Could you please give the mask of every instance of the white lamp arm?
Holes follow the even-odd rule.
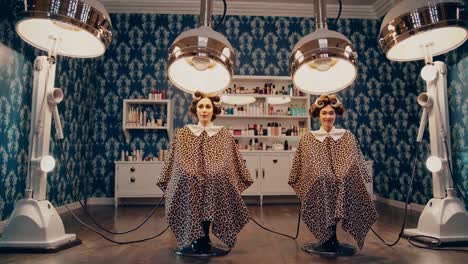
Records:
[[[431,97],[425,91],[418,96],[417,101],[419,105],[423,108],[420,124],[417,137],[417,142],[422,142],[423,134],[424,134],[424,130],[426,126],[428,117],[428,111],[429,113],[431,106],[432,108],[433,101]]]
[[[64,94],[63,96],[63,91],[59,88],[54,88],[48,95],[47,97],[48,103],[51,108],[52,114],[54,120],[56,132],[56,138],[58,139],[62,139],[64,138],[63,134],[63,130],[61,124],[60,118],[57,105],[58,104],[63,100]]]

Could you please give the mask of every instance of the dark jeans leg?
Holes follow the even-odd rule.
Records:
[[[211,223],[210,221],[202,221],[202,223],[201,223],[203,230],[205,239],[206,238],[208,238],[208,242],[210,240],[209,237],[209,230]]]

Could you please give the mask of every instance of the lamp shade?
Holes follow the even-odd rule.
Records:
[[[351,42],[343,34],[323,28],[319,28],[314,32],[304,37],[297,43],[293,49],[290,60],[290,68],[293,82],[295,86],[305,93],[314,94],[334,93],[344,89],[353,83],[357,76],[357,69],[356,64],[357,54]]]
[[[109,15],[102,4],[98,1],[94,0],[26,0],[21,5],[21,9],[18,13],[19,19],[16,25],[16,32],[24,41],[37,48],[43,50],[48,51],[52,49],[54,44],[54,38],[58,39],[55,49],[56,54],[70,57],[83,58],[97,57],[103,54],[110,43],[112,39],[111,27],[112,27]]]
[[[234,65],[235,59],[234,54],[234,50],[226,38],[221,34],[206,26],[202,25],[200,27],[186,31],[179,35],[169,49],[168,76],[171,82],[177,87],[187,92],[192,93],[198,90],[207,93],[217,93],[223,91],[231,82],[234,69]]]
[[[236,95],[232,95],[225,94],[221,95],[221,102],[225,104],[234,105],[247,105],[255,102],[256,100],[256,98],[252,96]]]
[[[458,47],[466,41],[468,34],[466,27],[466,15],[464,11],[462,0],[406,0],[401,2],[391,9],[384,18],[380,28],[379,41],[380,46],[388,59],[396,61],[411,61],[425,59],[423,46],[428,45],[433,56],[443,54]]]

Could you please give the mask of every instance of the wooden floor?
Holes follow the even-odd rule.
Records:
[[[353,257],[325,258],[303,252],[300,247],[305,243],[314,241],[313,236],[302,223],[299,237],[296,241],[273,234],[261,229],[251,221],[238,236],[238,243],[228,256],[203,260],[177,257],[173,252],[176,242],[170,229],[158,239],[135,244],[121,245],[112,244],[78,224],[70,215],[62,215],[66,229],[68,233],[76,233],[83,242],[81,245],[53,254],[0,254],[0,263],[68,264],[77,263],[100,263],[107,264],[130,263],[230,263],[256,264],[267,263],[366,263],[422,263],[426,264],[437,263],[467,263],[468,253],[460,252],[426,250],[413,247],[404,238],[396,247],[390,248],[381,243],[370,231],[368,235],[364,248]],[[293,235],[296,229],[298,205],[264,205],[263,208],[256,206],[249,206],[252,215],[263,224],[275,230]],[[111,206],[92,206],[89,211],[106,227],[121,231],[128,229],[141,221],[150,207],[144,206],[124,206],[116,210]],[[398,234],[403,210],[377,204],[380,217],[374,227],[386,240],[393,241]],[[166,226],[162,210],[158,209],[156,215],[144,226],[139,230],[131,234],[113,238],[121,241],[139,239],[156,234]],[[355,244],[351,237],[339,228],[338,235],[339,240],[350,243]],[[412,213],[408,219],[409,226],[414,227],[418,216]],[[79,216],[83,216],[80,210],[76,210]]]

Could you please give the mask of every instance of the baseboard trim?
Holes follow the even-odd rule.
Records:
[[[73,211],[81,207],[79,201],[67,204],[68,208]],[[56,210],[58,214],[62,214],[68,212],[68,209],[64,206],[66,205],[61,205],[63,206],[56,207]],[[84,203],[83,199],[81,202]]]
[[[373,196],[375,197],[374,201],[382,203],[388,205],[398,208],[404,209],[405,207],[405,202],[403,202],[391,199],[386,198],[376,195]],[[415,203],[410,203],[408,206],[408,210],[419,212],[422,212],[425,206]]]
[[[87,201],[88,205],[114,205],[115,201],[113,197],[90,197],[92,198],[88,198]]]

